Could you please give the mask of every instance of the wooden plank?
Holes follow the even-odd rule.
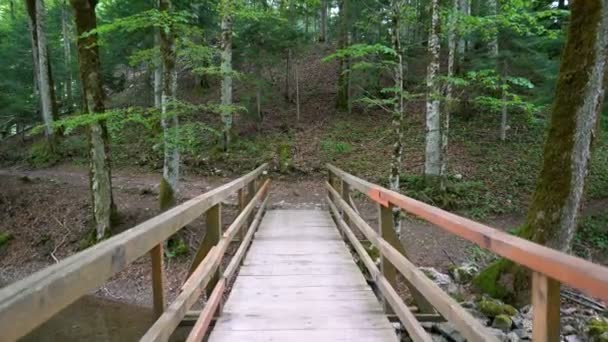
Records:
[[[468,312],[431,280],[397,250],[384,240],[360,217],[340,198],[337,198],[335,204],[343,209],[350,218],[352,222],[380,251],[400,272],[448,321],[452,323],[467,340],[472,341],[499,341],[496,337],[489,332],[487,328],[478,321]],[[335,193],[327,183],[326,188]]]
[[[150,251],[152,274],[153,296],[153,306],[156,317],[160,317],[163,312],[165,307],[164,286],[163,244],[161,243],[156,246]]]
[[[246,175],[188,201],[105,241],[65,259],[58,263],[33,274],[22,280],[0,289],[0,329],[5,340],[15,340],[24,335],[85,294],[101,285],[112,276],[165,240],[198,217],[210,207],[222,201],[257,177],[268,167],[266,163],[255,170]]]
[[[393,328],[373,329],[327,329],[305,330],[266,330],[262,331],[240,330],[222,330],[217,327],[213,329],[210,339],[213,342],[218,341],[237,342],[281,342],[285,341],[294,342],[308,342],[312,341],[319,342],[362,342],[397,341]]]
[[[431,342],[432,340],[407,306],[401,299],[392,286],[382,274],[363,246],[343,219],[337,218],[338,225],[357,252],[366,267],[382,293],[384,300],[397,315],[410,336],[415,341]],[[337,216],[339,214],[337,208],[328,196],[326,200],[333,214]]]
[[[541,342],[556,342],[560,341],[560,286],[559,282],[544,275],[537,272],[532,272],[532,284],[531,301],[534,309],[533,314],[533,340]]]
[[[148,342],[153,341],[168,341],[170,336],[183,319],[190,309],[198,299],[202,293],[203,289],[209,282],[221,263],[221,255],[218,251],[217,247],[213,247],[202,262],[198,266],[182,287],[179,295],[140,340]]]
[[[262,203],[257,213],[246,234],[243,238],[239,247],[232,258],[231,261],[224,272],[223,276],[228,279],[231,279],[234,274],[239,266],[246,252],[249,245],[258,226],[266,206],[268,200],[267,196]]]
[[[207,301],[205,306],[187,338],[186,342],[197,342],[202,341],[207,332],[207,330],[221,302],[226,283],[226,278],[222,278],[217,284]]]
[[[350,329],[363,328],[367,331],[382,330],[382,335],[372,335],[385,341],[397,341],[394,331],[362,274],[355,265],[343,241],[310,240],[311,236],[319,233],[321,227],[314,227],[314,223],[326,224],[330,217],[327,212],[319,211],[271,210],[266,212],[259,229],[236,279],[221,316],[209,337],[212,342],[223,341],[262,340],[269,341],[299,341],[310,336],[317,336],[322,341],[332,340]],[[289,239],[257,239],[258,234],[267,234],[273,236],[289,236]],[[334,228],[325,227],[330,236],[338,237],[338,231]],[[365,337],[367,333],[361,333],[360,337]]]
[[[542,273],[559,282],[580,290],[591,296],[608,301],[608,268],[577,257],[572,256],[512,235],[432,206],[363,180],[347,173],[331,165],[327,165],[330,172],[349,183],[354,188],[365,194],[373,200],[385,206],[390,203],[435,225],[455,235],[459,236],[495,253],[522,265],[534,271]]]

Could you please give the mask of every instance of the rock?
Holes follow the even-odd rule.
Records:
[[[564,337],[564,341],[567,342],[581,342],[581,339],[576,335],[568,335]]]
[[[452,283],[450,276],[446,274],[442,273],[438,271],[433,267],[420,267],[419,269],[428,277],[436,283],[436,284],[441,285],[447,285]]]
[[[572,325],[566,324],[568,325],[563,326],[562,330],[562,334],[565,335],[569,335],[576,334],[577,331],[576,330]]]
[[[460,303],[461,307],[465,308],[466,309],[471,309],[475,308],[475,303],[471,301],[468,301]]]
[[[579,310],[575,307],[569,307],[571,308],[567,308],[561,309],[561,314],[564,315],[568,316],[573,314],[577,312]]]
[[[597,341],[603,341],[599,339],[608,332],[608,318],[600,317],[594,317],[587,322],[586,330],[589,337],[593,338]],[[605,341],[608,342],[608,340]]]
[[[501,341],[505,341],[507,340],[507,336],[502,330],[493,328],[489,328],[490,333],[491,333],[495,336]]]
[[[451,341],[458,342],[465,342],[466,340],[456,329],[451,323],[445,322],[441,322],[443,323],[438,323],[434,325],[433,330],[441,335]]]
[[[524,318],[518,315],[512,317],[513,326],[517,329],[525,328],[524,327]]]
[[[432,330],[435,324],[432,322],[420,322],[420,325],[426,330]]]
[[[519,342],[520,340],[519,336],[515,332],[511,332],[506,335],[506,340],[509,342]]]
[[[503,315],[513,316],[517,314],[517,310],[511,305],[505,304],[498,300],[494,299],[482,299],[478,304],[479,310],[488,317],[492,318],[498,315],[505,314]]]
[[[447,339],[440,335],[431,335],[431,338],[433,342],[450,342]]]
[[[492,323],[492,327],[498,329],[499,329],[504,332],[506,332],[510,331],[512,325],[512,321],[510,317],[509,316],[504,314],[500,314],[495,317]]]
[[[531,341],[531,333],[523,329],[516,329],[511,332],[514,333],[518,336],[518,338],[523,340],[527,339],[530,339]]]
[[[605,333],[602,333],[599,337],[595,339],[595,341],[600,342],[608,342],[608,332],[603,332]]]
[[[464,264],[458,267],[454,267],[450,272],[455,282],[459,284],[465,284],[470,282],[479,271],[478,267],[474,264]]]

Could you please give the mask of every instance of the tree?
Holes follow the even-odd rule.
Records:
[[[320,26],[318,42],[325,42],[327,38],[327,6],[328,8],[327,3],[328,0],[321,0],[320,19]]]
[[[97,0],[69,0],[74,10],[78,38],[77,42],[80,76],[82,85],[83,107],[83,113],[96,114],[103,113],[105,109],[104,102],[105,95],[103,91],[97,34],[93,32],[97,27],[96,8]],[[113,200],[109,140],[108,131],[104,120],[96,120],[88,126],[88,150],[90,166],[90,185],[92,196],[92,202],[97,240],[102,239],[111,228],[116,215],[116,208]]]
[[[429,37],[428,49],[429,53],[429,63],[427,69],[427,76],[426,81],[427,89],[426,112],[426,140],[424,176],[433,182],[437,180],[441,173],[441,121],[439,92],[439,83],[437,80],[439,69],[439,55],[440,51],[439,32],[439,9],[438,0],[431,0],[431,27]]]
[[[564,48],[551,114],[549,130],[545,143],[543,164],[527,215],[526,221],[519,231],[520,236],[561,251],[569,251],[575,232],[587,174],[593,139],[597,125],[598,117],[602,107],[607,70],[608,50],[608,0],[591,0],[589,1],[575,1],[571,3],[571,19],[566,46]],[[514,296],[514,293],[526,293],[529,275],[527,271],[505,259],[501,259],[488,267],[474,280],[477,286],[495,296],[500,297]]]
[[[163,178],[160,185],[159,197],[161,210],[166,210],[175,204],[175,196],[179,177],[180,155],[175,136],[179,128],[178,118],[176,113],[170,111],[171,101],[175,101],[177,86],[176,54],[174,30],[171,24],[171,20],[167,20],[167,24],[160,28],[160,52],[162,63],[162,84],[161,107],[161,125],[163,129],[164,163],[163,161]],[[172,8],[171,0],[159,0],[159,12],[166,14],[170,13]]]
[[[339,60],[338,78],[337,91],[336,108],[340,110],[348,110],[349,106],[349,87],[350,69],[349,71],[350,60],[348,56]],[[348,47],[350,42],[349,39],[349,0],[338,0],[339,10],[339,30],[338,49],[344,49]]]
[[[223,137],[224,151],[227,151],[230,140],[230,136],[232,128],[233,118],[232,94],[233,90],[232,79],[232,33],[233,16],[234,6],[232,0],[222,0],[220,11],[222,15],[221,26],[221,65],[220,67],[222,75],[221,94],[221,102],[222,108],[221,113],[223,124]]]
[[[66,104],[68,108],[72,109],[73,103],[73,86],[72,63],[72,54],[71,50],[72,34],[71,36],[69,21],[70,17],[69,12],[69,8],[66,0],[64,0],[61,6],[62,39],[62,43],[64,55],[64,67],[67,73],[67,77],[64,83],[64,93]]]
[[[57,118],[57,107],[55,98],[54,85],[52,81],[51,67],[48,50],[44,21],[46,14],[43,0],[26,0],[31,36],[35,75],[34,79],[37,84],[38,93],[40,97],[41,110],[45,131],[45,135],[50,145],[53,146],[55,137],[55,129],[52,122]]]
[[[458,7],[458,0],[452,0],[451,8],[448,17],[448,37],[447,35],[448,44],[447,81],[445,87],[445,95],[444,106],[441,129],[441,149],[440,158],[441,162],[440,169],[440,187],[442,191],[446,190],[446,186],[445,182],[447,177],[449,137],[450,117],[452,108],[453,96],[453,87],[450,79],[454,76],[454,70],[456,47],[456,23],[455,18]]]

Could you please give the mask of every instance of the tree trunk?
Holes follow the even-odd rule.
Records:
[[[105,110],[104,103],[105,96],[103,92],[98,43],[98,38],[96,34],[83,35],[97,27],[95,9],[98,0],[70,0],[74,11],[78,38],[77,42],[80,74],[85,113],[100,113]],[[97,239],[102,239],[111,228],[116,212],[112,192],[109,139],[105,121],[97,121],[89,126],[88,132],[89,142],[88,147],[90,162],[90,183]]]
[[[232,94],[232,23],[232,0],[223,0],[223,11],[221,25],[221,70],[223,74],[221,89],[221,103],[223,108],[222,113],[223,129],[224,151],[227,151],[230,143],[230,135],[232,130],[233,118],[233,112],[232,107],[233,103]]]
[[[154,94],[154,107],[160,110],[162,103],[162,97],[163,81],[162,76],[163,71],[162,67],[163,63],[162,62],[162,58],[160,55],[160,44],[161,46],[160,37],[160,32],[157,28],[155,31],[155,44],[159,49],[158,55],[155,61],[154,70],[154,86],[153,90]]]
[[[400,193],[400,176],[403,151],[403,129],[405,109],[403,93],[404,72],[403,67],[403,59],[401,47],[401,39],[400,35],[401,31],[401,7],[395,2],[393,5],[391,39],[393,49],[397,53],[395,63],[394,71],[395,87],[397,100],[394,107],[392,115],[392,128],[395,138],[391,160],[391,170],[389,178],[389,189]],[[394,227],[399,238],[401,237],[401,221],[400,212],[397,207],[393,212]]]
[[[548,135],[545,142],[543,164],[525,223],[519,231],[520,236],[555,249],[569,252],[577,224],[591,152],[591,148],[599,114],[602,108],[608,60],[608,0],[571,1],[571,21],[569,26],[568,39],[563,53],[552,110]],[[485,269],[475,280],[475,284],[484,291],[496,296],[508,297],[517,294],[519,299],[528,290],[529,272],[503,258]]]
[[[11,19],[14,21],[16,18],[15,11],[15,7],[14,0],[9,0],[9,8]]]
[[[51,147],[54,147],[54,138],[55,130],[52,123],[57,116],[57,109],[54,96],[54,89],[52,83],[51,70],[44,26],[44,19],[46,15],[43,0],[27,0],[26,2],[32,36],[32,40],[34,52],[36,75],[37,84],[39,92],[41,107],[41,112],[45,129],[45,135]]]
[[[469,42],[462,37],[458,40],[458,44],[457,51],[458,61],[457,65],[458,73],[462,73],[464,69],[464,65],[465,57]],[[458,8],[461,13],[466,16],[470,15],[470,0],[458,0]]]
[[[300,99],[299,82],[299,78],[297,62],[295,66],[294,65],[295,77],[296,97],[296,118],[299,123],[300,120]]]
[[[290,85],[291,83],[291,72],[292,54],[292,50],[288,48],[287,55],[286,63],[285,84],[285,92],[284,96],[287,101],[292,101]]]
[[[329,0],[322,0],[321,2],[320,27],[319,38],[319,42],[325,42],[327,37],[326,38],[327,30],[327,1]]]
[[[428,48],[430,60],[427,69],[427,87],[426,116],[426,135],[425,166],[424,173],[425,177],[431,180],[440,176],[441,166],[441,131],[440,102],[438,98],[439,92],[437,79],[436,80],[439,69],[439,54],[440,50],[439,35],[439,11],[438,0],[431,0],[431,27]]]
[[[64,89],[66,105],[71,110],[73,107],[73,82],[72,65],[71,42],[71,37],[69,25],[70,16],[67,2],[64,0],[62,7],[62,34],[64,58],[64,66],[66,70],[67,75],[67,79],[64,84],[65,89]]]
[[[349,100],[348,96],[349,72],[348,68],[349,62],[349,57],[339,59],[339,70],[336,108],[340,110],[348,110],[348,106]],[[340,17],[340,28],[338,45],[338,49],[343,49],[348,47],[348,32],[349,10],[349,0],[338,0]]]
[[[441,149],[440,188],[442,191],[446,191],[446,183],[448,163],[449,130],[450,124],[450,115],[452,107],[453,90],[449,79],[445,86],[445,104],[442,118],[441,135]],[[452,11],[455,12],[448,17],[448,50],[447,73],[447,77],[450,78],[454,76],[454,68],[456,44],[456,38],[455,29],[456,31],[455,13],[458,8],[458,0],[452,0]]]
[[[498,34],[494,34],[491,39],[489,43],[490,56],[493,58],[497,59],[499,54],[498,38]],[[498,0],[489,0],[488,2],[488,6],[490,13],[491,16],[495,16],[498,15]]]
[[[175,40],[173,27],[168,30],[160,30],[160,51],[162,63],[162,83],[161,106],[161,124],[163,129],[164,149],[163,176],[160,186],[159,196],[160,208],[163,211],[171,207],[175,204],[179,175],[180,157],[178,145],[176,141],[179,127],[177,114],[171,112],[170,102],[175,100],[177,84]],[[159,0],[159,10],[162,12],[170,12],[172,8],[171,0]]]

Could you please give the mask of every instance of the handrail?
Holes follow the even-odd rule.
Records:
[[[90,291],[98,287],[112,276],[149,251],[160,244],[179,230],[196,219],[209,209],[219,204],[236,191],[244,188],[257,179],[268,166],[264,164],[252,172],[173,208],[153,218],[79,253],[67,258],[60,262],[35,273],[0,290],[0,330],[4,340],[17,340]]]
[[[533,340],[552,341],[559,341],[560,282],[600,299],[608,300],[608,268],[590,262],[543,246],[448,212],[358,178],[328,163],[329,181],[326,185],[330,207],[336,206],[340,208],[345,222],[351,222],[379,249],[382,259],[390,261],[411,284],[425,296],[445,318],[452,322],[469,340],[480,341],[484,340],[469,319],[461,314],[461,308],[443,293],[433,293],[434,284],[426,277],[419,277],[419,270],[391,245],[378,234],[352,209],[347,201],[351,188],[362,192],[379,205],[383,212],[395,207],[417,216],[453,234],[468,240],[501,256],[527,267],[532,270],[532,304],[535,308],[533,322]],[[342,185],[341,190],[334,189],[334,180],[340,181]]]

